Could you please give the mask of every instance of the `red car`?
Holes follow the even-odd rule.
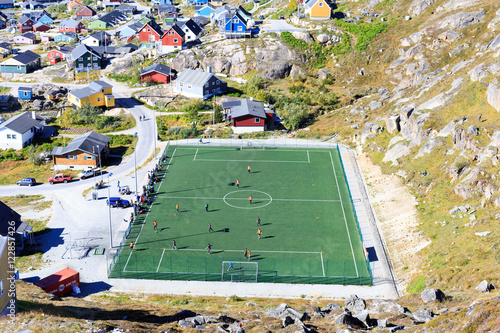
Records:
[[[66,183],[70,181],[71,181],[72,178],[71,175],[68,175],[58,174],[54,176],[49,178],[48,181],[50,184],[59,183]]]

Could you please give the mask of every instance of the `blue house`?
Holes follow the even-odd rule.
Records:
[[[226,38],[251,37],[251,30],[247,29],[247,25],[248,23],[246,19],[238,11],[231,14],[230,13],[225,16],[225,20],[223,25],[220,32],[226,36]]]
[[[195,0],[194,3],[196,6],[200,6],[208,3],[208,0]]]
[[[30,87],[19,87],[18,90],[18,98],[22,100],[31,100],[32,98],[32,88]]]
[[[159,5],[171,5],[173,4],[172,1],[168,0],[153,0],[153,3]]]
[[[210,17],[212,12],[215,10],[215,7],[212,5],[208,3],[207,4],[195,7],[195,15],[198,16]]]
[[[13,8],[14,8],[14,0],[0,0],[0,9]]]
[[[78,41],[78,36],[76,33],[72,32],[68,32],[64,33],[58,34],[54,36],[54,42],[57,43],[64,42],[68,43],[72,43]]]
[[[37,22],[40,22],[45,24],[52,25],[54,23],[53,20],[48,13],[44,13],[38,20]]]

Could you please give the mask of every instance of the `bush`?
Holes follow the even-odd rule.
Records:
[[[36,147],[32,145],[30,145],[29,147],[28,145],[27,152],[28,158],[31,163],[37,166],[41,165],[43,161],[40,155],[37,151]]]

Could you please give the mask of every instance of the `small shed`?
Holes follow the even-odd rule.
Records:
[[[79,277],[79,273],[69,268],[66,268],[34,283],[36,285],[42,288],[45,292],[61,297],[72,291],[74,286],[79,287],[80,285]]]
[[[32,88],[30,87],[19,87],[18,90],[18,98],[22,100],[31,100],[32,98]]]

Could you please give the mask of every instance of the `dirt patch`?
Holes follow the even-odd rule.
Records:
[[[419,221],[416,207],[417,201],[411,194],[409,190],[396,175],[389,175],[383,174],[380,167],[373,164],[366,154],[358,155],[358,163],[364,175],[373,206],[375,210],[383,237],[388,249],[394,268],[396,276],[400,283],[401,290],[404,290],[411,281],[412,274],[418,273],[422,260],[417,253],[431,243],[418,230]]]

